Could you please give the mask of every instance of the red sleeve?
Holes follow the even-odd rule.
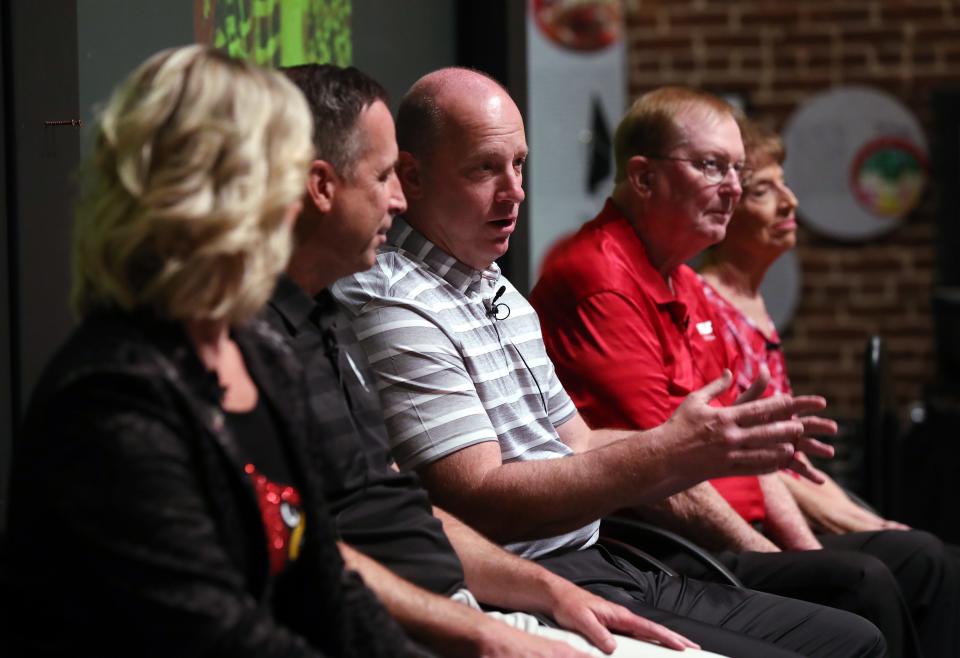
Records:
[[[593,427],[650,428],[659,425],[668,418],[689,391],[677,387],[666,372],[664,351],[649,309],[641,309],[638,302],[614,292],[600,292],[586,298],[577,305],[575,313],[564,319],[563,326],[554,326],[544,331],[545,341],[561,380],[587,422]]]
[[[600,292],[585,298],[560,322],[544,322],[544,339],[560,379],[588,424],[595,428],[649,429],[665,422],[689,393],[706,384],[705,375],[713,377],[720,366],[729,363],[729,353],[721,339],[712,344],[719,362],[710,371],[705,368],[703,353],[699,366],[694,360],[670,353],[666,333],[677,329],[659,324],[660,313],[653,302],[637,301],[615,292]],[[724,478],[710,481],[747,521],[762,520],[765,515],[762,492],[756,476]],[[731,404],[737,392],[732,386],[729,392],[717,400],[716,404]]]

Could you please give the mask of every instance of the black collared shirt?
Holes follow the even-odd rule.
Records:
[[[263,317],[285,336],[301,361],[306,374],[311,406],[319,423],[318,441],[308,446],[313,464],[324,475],[325,495],[344,541],[407,579],[431,591],[448,595],[465,585],[462,566],[433,512],[428,496],[414,473],[399,473],[393,469],[378,395],[364,354],[335,300],[326,290],[313,299],[288,278],[282,277]]]

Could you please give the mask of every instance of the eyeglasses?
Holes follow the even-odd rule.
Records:
[[[744,162],[739,162],[731,163],[724,160],[720,160],[713,158],[688,158],[648,155],[647,158],[658,160],[677,161],[690,163],[693,167],[700,171],[707,182],[714,184],[722,182],[726,177],[728,172],[732,169],[740,182],[748,172]]]

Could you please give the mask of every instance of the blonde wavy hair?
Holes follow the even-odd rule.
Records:
[[[118,88],[102,113],[93,156],[82,173],[83,193],[78,208],[73,247],[73,306],[82,317],[100,308],[149,309],[159,316],[176,321],[211,320],[235,323],[250,318],[265,304],[291,253],[290,226],[286,219],[290,206],[302,196],[312,152],[310,114],[301,93],[282,75],[227,56],[202,45],[164,50],[148,59]]]

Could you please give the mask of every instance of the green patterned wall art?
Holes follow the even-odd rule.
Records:
[[[352,64],[351,15],[351,0],[194,0],[194,28],[196,40],[224,50],[232,56],[271,66],[291,66],[309,63],[329,63],[345,66]]]

